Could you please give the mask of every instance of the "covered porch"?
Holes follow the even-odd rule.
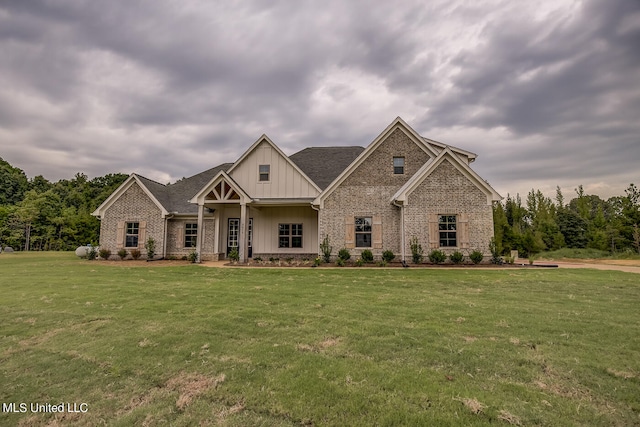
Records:
[[[214,235],[212,241],[203,238],[204,233],[198,233],[195,248],[198,254],[211,253],[218,259],[226,259],[237,251],[239,262],[246,262],[251,258],[315,258],[318,253],[319,244],[318,231],[318,212],[311,207],[312,199],[277,199],[273,198],[253,199],[229,176],[222,172],[190,201],[198,204],[197,228],[203,230],[205,219],[213,219]]]

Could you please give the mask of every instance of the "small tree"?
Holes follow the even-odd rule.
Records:
[[[419,264],[423,261],[424,253],[421,245],[418,241],[417,236],[416,238],[415,236],[411,238],[410,243],[410,247],[412,254],[412,260],[414,264]]]
[[[333,249],[331,245],[330,244],[329,236],[327,234],[320,245],[320,249],[323,255],[323,259],[325,263],[329,263],[331,260],[331,254]]]
[[[640,254],[640,230],[638,226],[638,224],[634,224],[633,229],[633,237],[634,241],[633,244],[635,247],[637,252]]]
[[[198,252],[194,250],[187,255],[187,259],[192,263],[196,263],[197,262],[199,257]]]
[[[502,263],[496,242],[494,238],[493,237],[490,241],[489,245],[489,249],[491,253],[491,263],[496,264],[500,264]]]
[[[234,248],[234,249],[230,251],[228,255],[229,259],[235,262],[238,262],[239,260],[239,254],[238,250]]]
[[[155,244],[156,246],[155,240],[151,237],[149,237],[145,243],[145,247],[147,251],[147,258],[150,260],[154,258],[155,256]]]

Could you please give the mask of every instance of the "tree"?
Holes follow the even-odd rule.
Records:
[[[24,194],[28,189],[28,180],[23,170],[12,166],[0,157],[0,205],[14,205],[22,200]]]
[[[585,248],[587,240],[586,235],[586,229],[587,227],[586,220],[581,217],[578,213],[570,210],[563,210],[558,215],[558,225],[561,232],[568,247],[573,248]]]

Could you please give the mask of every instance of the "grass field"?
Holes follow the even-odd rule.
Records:
[[[640,286],[638,275],[611,271],[540,269],[295,269],[216,269],[193,265],[165,266],[158,262],[135,267],[79,260],[69,253],[0,254],[0,404],[0,425],[172,425],[286,426],[499,425],[640,425]],[[28,404],[70,404],[87,412],[32,413]],[[27,406],[24,413],[6,412],[11,408],[19,411],[21,402]]]

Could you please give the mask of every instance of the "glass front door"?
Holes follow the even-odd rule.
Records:
[[[227,251],[227,257],[231,251],[235,249],[239,251],[239,244],[240,218],[228,218]],[[252,246],[253,224],[253,218],[249,218],[248,229],[247,243],[248,249],[248,257],[251,258],[252,256]]]
[[[227,253],[226,251],[227,257],[231,251],[235,250],[239,250],[238,246],[239,238],[239,232],[240,218],[229,218],[228,221],[227,247]]]

